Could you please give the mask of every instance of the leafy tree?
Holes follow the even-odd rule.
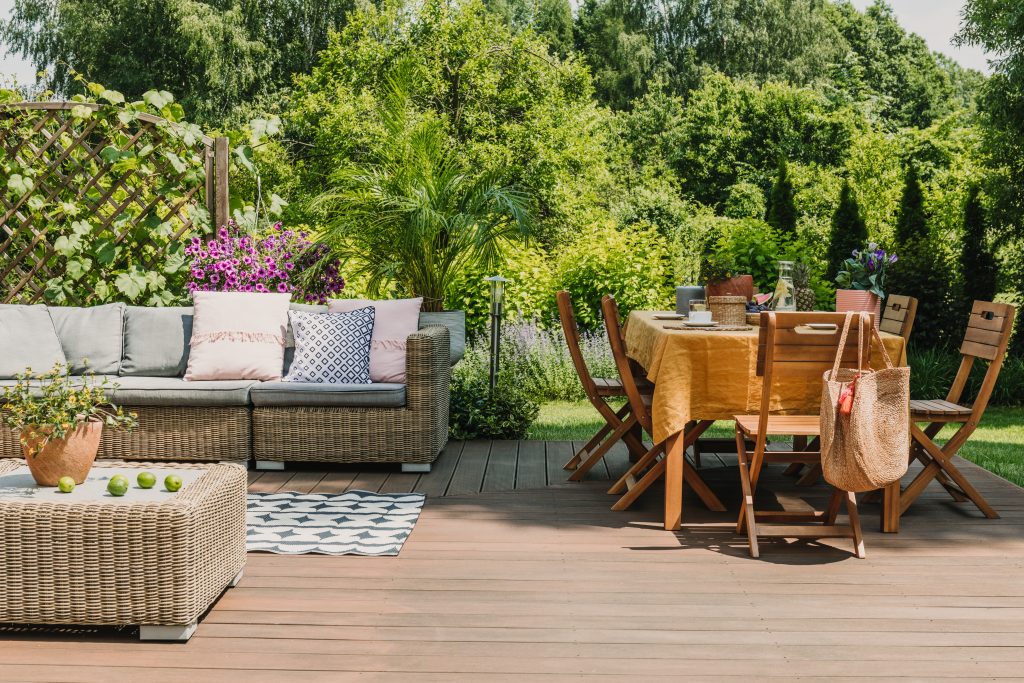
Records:
[[[868,231],[853,188],[847,179],[841,189],[839,203],[832,217],[827,263],[826,277],[828,282],[833,282],[841,264],[850,256],[853,250],[864,248],[868,241]]]
[[[184,107],[201,123],[218,123],[237,105],[265,95],[289,83],[292,74],[309,70],[316,62],[318,52],[326,45],[329,32],[343,26],[346,13],[354,6],[354,0],[74,0],[15,0],[11,18],[0,22],[0,39],[9,50],[30,59],[39,70],[49,70],[44,85],[67,97],[81,91],[72,74],[74,69],[136,100],[149,89],[177,91]]]
[[[978,84],[977,77],[931,52],[922,38],[908,32],[900,26],[890,6],[883,0],[876,0],[863,12],[856,10],[849,2],[827,3],[826,10],[849,50],[847,83],[853,89],[849,94],[852,99],[868,102],[882,121],[892,127],[915,126],[924,128],[972,98],[971,88]]]
[[[796,236],[797,214],[795,203],[793,184],[789,176],[788,166],[784,158],[779,158],[778,173],[768,198],[765,216],[765,221],[773,228],[778,231],[782,239],[791,240]]]
[[[988,244],[986,232],[986,220],[978,186],[973,186],[969,190],[963,213],[963,241],[961,246],[960,261],[961,270],[964,275],[964,293],[968,303],[975,300],[992,301],[997,293],[997,265],[995,257]]]
[[[402,63],[388,80],[377,113],[387,135],[370,149],[365,159],[348,163],[336,171],[332,178],[334,186],[319,196],[316,202],[325,207],[330,221],[322,240],[341,258],[356,257],[354,274],[366,276],[370,294],[376,295],[394,281],[405,295],[424,297],[424,310],[441,310],[452,281],[465,269],[476,264],[495,265],[500,257],[499,244],[502,239],[529,234],[528,195],[503,183],[496,171],[473,172],[447,138],[442,122],[430,115],[420,115],[411,108],[409,87],[419,76],[410,66]]]
[[[586,66],[571,58],[564,61],[550,55],[544,42],[528,31],[516,32],[475,0],[455,4],[442,0],[426,0],[412,11],[398,0],[381,6],[365,5],[353,12],[345,29],[334,35],[311,74],[298,78],[283,107],[288,139],[295,141],[292,163],[301,179],[291,200],[293,221],[316,223],[323,217],[308,208],[307,199],[318,194],[336,168],[361,155],[388,135],[376,116],[379,98],[394,66],[405,60],[420,64],[420,78],[409,86],[410,107],[435,117],[450,143],[471,168],[499,172],[506,182],[529,192],[535,203],[534,234],[545,246],[561,241],[595,220],[606,220],[616,180],[609,171],[608,157],[615,149],[609,113],[595,105]]]
[[[913,242],[925,239],[929,236],[928,221],[924,206],[924,194],[916,167],[911,163],[906,170],[904,180],[904,187],[895,228],[896,241],[899,246],[908,245]]]
[[[489,10],[493,12],[516,30],[530,29],[539,37],[546,41],[553,52],[563,58],[573,50],[574,45],[572,8],[568,0],[486,0],[485,4]]]

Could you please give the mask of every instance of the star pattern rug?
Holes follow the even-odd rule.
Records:
[[[283,554],[317,553],[335,555],[397,556],[416,524],[426,497],[419,493],[385,494],[357,490],[339,494],[305,494],[286,492],[269,494],[251,493],[247,495],[247,550],[251,552],[267,552]]]

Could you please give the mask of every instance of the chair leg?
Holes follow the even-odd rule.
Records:
[[[621,476],[609,489],[607,493],[613,495],[619,495],[631,488],[630,482],[635,482],[637,477],[653,464],[662,451],[661,447],[654,447],[648,451]]]
[[[662,458],[641,477],[620,499],[615,502],[611,508],[614,511],[622,511],[628,509],[636,499],[663,475],[666,467],[665,459]],[[663,449],[663,444],[661,444],[651,451]]]
[[[563,467],[564,470],[574,470],[582,460],[589,456],[590,451],[600,443],[611,430],[611,426],[606,423],[600,429],[583,447],[581,447]]]
[[[611,447],[617,443],[633,426],[636,422],[635,417],[631,416],[625,421],[620,423],[611,434],[597,449],[590,453],[587,459],[579,465],[569,477],[569,481],[577,482],[582,480],[590,469],[607,454]]]
[[[864,540],[859,517],[859,511],[857,505],[855,493],[851,492],[845,492],[846,506],[850,524],[853,533],[854,551],[855,556],[861,559],[866,558],[866,554]]]
[[[911,424],[911,433],[915,440],[921,445],[941,471],[950,477],[963,492],[988,518],[993,519],[1000,518],[997,513],[952,462],[952,458],[973,431],[973,426],[969,430],[970,425],[963,426],[946,444],[944,448],[939,447],[923,432],[915,424]]]
[[[737,428],[737,442],[739,473],[743,498],[740,515],[735,533],[740,534],[745,530],[748,538],[749,548],[751,557],[759,558],[759,548],[757,539],[753,492],[749,475],[745,443],[741,432]]]

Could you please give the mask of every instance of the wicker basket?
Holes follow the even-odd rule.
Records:
[[[746,298],[742,296],[710,296],[707,300],[713,319],[723,325],[742,325],[746,324]]]
[[[751,326],[758,327],[760,326],[760,322],[761,312],[755,313],[746,313],[746,323]]]

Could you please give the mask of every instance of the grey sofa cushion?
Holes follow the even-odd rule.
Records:
[[[116,303],[93,307],[48,307],[49,312],[72,374],[118,374],[123,353],[124,304]]]
[[[450,363],[454,365],[463,358],[465,352],[466,336],[465,311],[444,311],[442,312],[421,312],[419,319],[419,328],[430,326],[443,326],[448,328],[450,333],[451,358]]]
[[[391,408],[404,407],[406,400],[406,388],[404,384],[384,383],[360,384],[332,384],[272,381],[259,383],[251,389],[250,398],[253,405],[259,407],[328,406],[355,407],[386,407]]]
[[[144,307],[128,306],[125,310],[124,341],[124,354],[120,370],[121,376],[176,377],[183,376],[187,365],[193,318],[193,307]]]
[[[139,406],[192,407],[199,406],[248,406],[250,388],[258,382],[252,380],[190,381],[174,377],[156,377],[122,376],[113,379],[113,383],[120,385],[113,391],[112,398],[113,402],[120,405]]]
[[[11,378],[29,368],[36,373],[45,372],[58,363],[66,363],[66,357],[46,306],[42,305],[0,305],[0,378]]]
[[[94,376],[80,376],[71,378],[71,386],[82,386],[87,384],[94,385],[100,384],[105,378],[113,380],[117,379],[116,377]],[[38,380],[30,380],[30,394],[36,398],[42,395],[41,387],[42,382]],[[3,403],[2,393],[5,388],[16,386],[17,380],[13,379],[0,379],[0,404]]]

